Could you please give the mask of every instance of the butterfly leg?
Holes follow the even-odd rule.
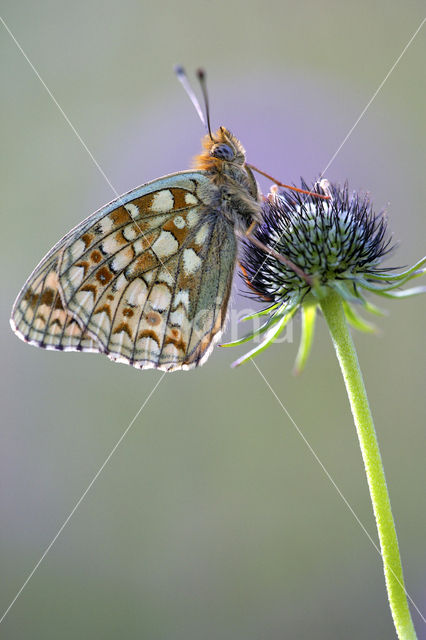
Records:
[[[313,281],[312,277],[308,275],[299,267],[288,258],[282,255],[273,249],[268,247],[254,236],[251,233],[250,235],[246,234],[246,236],[250,242],[251,242],[266,253],[274,257],[282,264],[288,267],[293,270],[296,274],[307,282],[311,286],[313,285]]]
[[[293,270],[296,274],[307,282],[311,287],[313,283],[313,279],[309,276],[299,267],[288,258],[280,254],[273,249],[269,248],[254,236],[253,232],[258,224],[257,221],[253,221],[249,226],[244,235],[251,242],[266,253],[273,256],[283,264]]]
[[[298,188],[294,186],[285,184],[277,180],[265,172],[264,172],[253,165],[246,163],[246,166],[253,171],[255,171],[260,174],[272,181],[277,185],[281,187],[300,193],[302,193],[313,196],[318,198],[327,200],[330,199],[330,195],[325,193],[325,195],[310,191]]]

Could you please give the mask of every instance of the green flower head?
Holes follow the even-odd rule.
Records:
[[[302,180],[301,187],[324,196],[304,195],[294,192],[272,192],[265,201],[263,208],[263,221],[245,242],[241,262],[243,277],[252,295],[268,305],[264,310],[248,317],[266,316],[266,322],[253,333],[227,346],[241,344],[258,335],[264,335],[264,339],[254,349],[233,364],[238,365],[260,352],[273,342],[296,312],[302,310],[302,337],[296,364],[297,372],[303,368],[311,346],[318,303],[333,289],[342,297],[346,318],[353,327],[365,331],[374,331],[375,327],[359,316],[357,307],[363,306],[365,310],[378,314],[383,313],[365,298],[365,294],[371,292],[390,298],[400,298],[425,292],[426,286],[401,291],[401,286],[424,273],[425,258],[406,271],[396,273],[395,268],[382,266],[383,259],[393,249],[384,212],[376,214],[367,195],[349,194],[347,182],[343,187],[321,180],[310,187]]]

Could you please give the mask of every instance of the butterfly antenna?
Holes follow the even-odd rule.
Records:
[[[205,106],[208,133],[212,141],[214,142],[214,139],[212,135],[210,121],[210,112],[208,94],[207,90],[206,75],[205,71],[202,69],[197,69],[197,77],[199,81],[203,95]]]
[[[191,101],[197,112],[203,124],[207,129],[207,126],[205,118],[199,102],[188,80],[187,74],[182,66],[179,65],[174,68],[177,77]]]
[[[306,190],[295,187],[294,186],[285,184],[277,180],[265,172],[259,169],[252,164],[246,163],[247,167],[272,181],[277,185],[290,190],[300,193],[302,193],[316,197],[320,199],[330,200],[331,198],[330,194],[327,190],[325,195],[319,193]]]

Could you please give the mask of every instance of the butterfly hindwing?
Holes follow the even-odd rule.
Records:
[[[19,337],[35,345],[51,349],[105,352],[111,359],[128,363],[141,368],[155,367],[170,370],[195,366],[207,356],[214,341],[223,327],[236,257],[236,241],[233,229],[221,216],[214,215],[211,208],[209,181],[203,172],[181,172],[152,182],[132,191],[99,210],[66,235],[52,250],[33,272],[18,297],[12,313],[12,325]]]

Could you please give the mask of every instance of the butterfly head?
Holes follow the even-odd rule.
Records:
[[[231,164],[238,167],[243,167],[245,162],[245,151],[239,140],[227,129],[221,126],[213,135],[207,134],[202,141],[203,147],[203,151],[194,160],[194,164],[195,168],[203,170],[220,170],[224,164]]]

